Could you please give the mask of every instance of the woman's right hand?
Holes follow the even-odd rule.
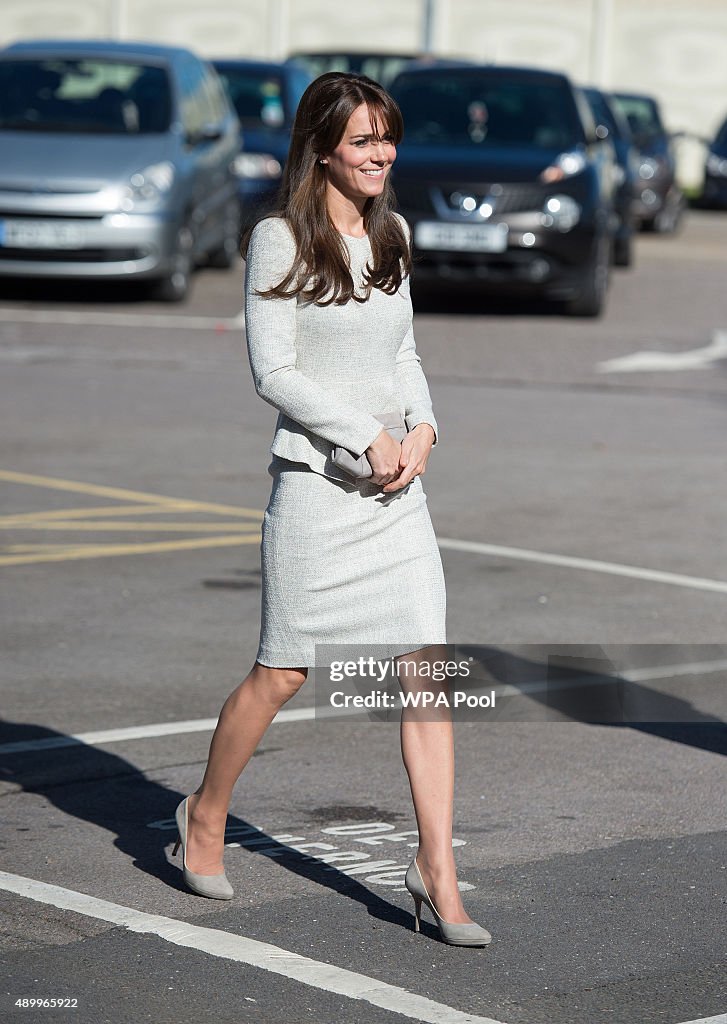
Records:
[[[401,444],[392,437],[384,427],[371,445],[367,448],[365,453],[371,465],[373,472],[369,480],[376,484],[384,485],[396,479],[400,474]]]

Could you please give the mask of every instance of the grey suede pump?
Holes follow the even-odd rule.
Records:
[[[415,900],[415,931],[419,933],[420,927],[421,903],[425,902],[433,914],[442,938],[445,943],[462,946],[485,946],[491,942],[492,936],[487,930],[475,923],[455,923],[444,921],[437,911],[427,891],[416,861],[415,856],[407,871],[405,878],[405,886]]]
[[[175,813],[175,817],[179,834],[171,855],[176,856],[180,844],[182,845],[183,861],[183,877],[184,881],[191,891],[198,895],[216,899],[228,900],[233,897],[234,891],[228,880],[224,871],[220,874],[210,875],[203,875],[192,872],[186,865],[186,844],[188,820],[188,796],[178,806]]]

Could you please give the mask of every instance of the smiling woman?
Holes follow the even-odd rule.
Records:
[[[393,295],[411,269],[409,246],[398,218],[391,215],[394,202],[388,173],[396,157],[396,146],[403,136],[403,122],[398,106],[380,85],[362,76],[333,72],[318,77],[302,97],[292,131],[290,152],[278,204],[279,216],[286,218],[296,244],[296,255],[286,276],[263,293],[266,297],[289,298],[299,294],[308,302],[345,304],[352,299],[365,303],[374,288]],[[351,275],[345,237],[369,237],[373,260],[361,293],[357,295]],[[246,254],[254,223],[243,237],[242,252]],[[364,207],[361,215],[350,213],[354,198]],[[301,266],[306,266],[308,273],[300,275]]]
[[[260,219],[246,240],[245,312],[248,354],[257,395],[279,410],[269,472],[274,481],[263,519],[261,548],[262,616],[258,649],[253,669],[223,705],[202,784],[176,810],[185,881],[197,894],[226,899],[234,895],[221,867],[225,818],[235,782],[278,710],[305,682],[309,668],[325,667],[327,644],[345,650],[406,662],[401,689],[419,689],[418,674],[446,643],[446,591],[441,559],[421,480],[438,430],[413,334],[409,274],[411,263],[408,224],[394,209],[389,174],[403,126],[398,107],[380,85],[362,76],[333,72],[313,81],[300,100],[277,215]],[[458,890],[452,847],[454,756],[451,718],[422,721],[408,708],[402,710],[401,743],[419,827],[419,848],[404,881],[415,902],[417,930],[422,900],[431,908],[446,943],[484,947],[492,937],[466,914]]]

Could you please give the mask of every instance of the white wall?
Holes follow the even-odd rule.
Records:
[[[651,93],[661,101],[667,126],[710,137],[727,113],[727,0],[538,0],[435,0],[434,37],[436,52],[472,59],[560,68],[582,82]],[[0,45],[22,38],[45,36],[77,37],[90,36],[146,40],[190,46],[205,56],[258,56],[278,59],[293,49],[360,48],[417,51],[422,41],[424,0],[151,0],[2,0],[0,11]],[[699,175],[701,154],[687,145],[683,150],[682,177],[687,183]]]

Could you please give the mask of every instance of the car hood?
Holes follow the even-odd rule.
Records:
[[[270,130],[263,128],[248,128],[243,126],[242,138],[243,142],[243,152],[250,153],[270,153],[283,164],[287,158],[290,141],[290,136],[288,130]]]
[[[541,172],[552,163],[563,150],[526,147],[493,148],[486,150],[473,147],[411,146],[401,145],[398,150],[397,158],[393,168],[394,179],[459,181],[463,183],[487,181],[530,182],[536,180]]]
[[[0,169],[0,190],[10,188],[21,191],[96,191],[111,183],[121,182],[147,166],[170,158],[175,148],[173,137],[156,135],[127,137],[123,136],[34,132],[0,132],[0,140],[3,145],[3,157]]]

